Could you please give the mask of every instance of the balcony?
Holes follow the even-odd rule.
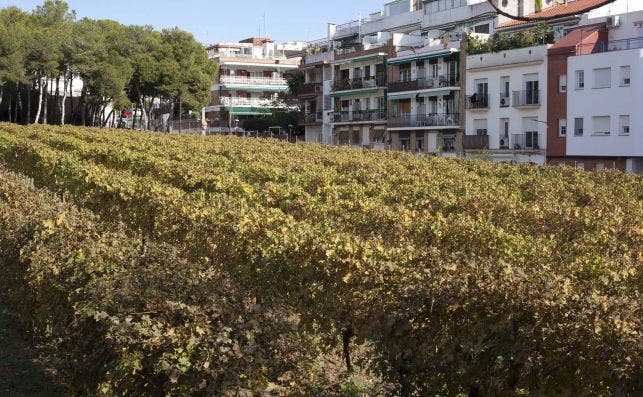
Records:
[[[513,94],[513,102],[512,100],[513,107],[538,107],[541,105],[540,100],[540,90],[528,90],[526,91],[514,91]]]
[[[643,37],[634,37],[625,39],[609,41],[602,41],[595,43],[577,45],[576,51],[576,55],[586,55],[596,53],[619,51],[634,49],[639,49],[643,48]]]
[[[511,101],[510,97],[508,93],[501,93],[500,95],[499,104],[501,108],[509,107],[511,105]]]
[[[299,96],[310,96],[319,94],[320,96],[323,92],[323,83],[319,82],[314,82],[316,83],[307,83],[302,85],[299,92]]]
[[[318,124],[323,122],[323,115],[321,111],[317,111],[319,112],[302,113],[299,120],[300,124]]]
[[[344,111],[334,112],[333,117],[333,122],[337,123],[346,122],[357,122],[380,121],[386,121],[386,110],[355,110],[351,112],[349,111]]]
[[[386,80],[384,75],[380,75],[375,77],[356,78],[350,79],[343,79],[334,81],[333,86],[333,91],[343,91],[360,89],[371,88],[386,87]]]
[[[450,87],[455,87],[459,85],[459,76],[455,75],[454,76],[446,75],[441,75],[434,77],[420,77],[412,80],[404,81],[395,81],[389,82],[388,88],[389,92],[413,91],[426,89]]]
[[[528,132],[521,134],[513,134],[512,138],[513,150],[540,150],[540,134],[534,131],[532,132]]]
[[[364,56],[369,55],[373,55],[387,52],[388,43],[384,42],[385,43],[361,44],[356,44],[350,45],[346,47],[335,49],[335,60],[345,60]]]
[[[280,105],[274,101],[270,99],[253,98],[233,97],[221,97],[221,103],[223,106],[230,107],[234,106],[237,107],[245,107],[268,108],[273,108],[280,107]]]
[[[358,34],[360,29],[361,21],[352,21],[347,23],[341,24],[336,26],[334,38],[346,37]]]
[[[226,75],[220,77],[220,83],[228,85],[253,86],[259,86],[282,87],[287,87],[287,80],[283,78],[273,78],[257,77],[235,76],[224,76]]]
[[[455,127],[459,126],[459,114],[409,114],[396,117],[393,117],[388,120],[388,128],[415,128],[438,127]]]
[[[471,150],[482,150],[489,149],[489,135],[463,135],[463,148]]]
[[[466,109],[471,110],[485,110],[489,108],[489,97],[487,94],[481,95],[483,94],[474,94],[467,97]]]

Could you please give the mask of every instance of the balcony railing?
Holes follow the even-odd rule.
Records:
[[[512,141],[513,149],[518,150],[540,150],[540,133],[533,131],[535,132],[528,132],[521,134],[512,134]]]
[[[489,135],[464,135],[463,138],[463,149],[483,150],[489,148]]]
[[[275,103],[273,100],[269,99],[249,98],[237,97],[224,97],[220,99],[223,106],[255,107],[259,107],[270,108],[278,107],[281,105]]]
[[[233,52],[211,52],[210,55],[211,58],[215,57],[232,58],[250,59],[267,60],[287,60],[285,53],[281,52],[277,52],[273,54],[248,54]]]
[[[340,122],[350,122],[373,121],[386,121],[386,110],[355,110],[351,112],[349,111],[344,111],[334,112],[333,117],[333,121],[337,123]]]
[[[532,106],[540,106],[540,90],[528,90],[526,91],[513,91],[513,107]]]
[[[599,53],[643,48],[643,37],[634,37],[625,39],[609,41],[602,41],[595,43],[577,45],[576,51],[576,55],[584,55],[596,53]]]
[[[454,76],[448,75],[441,75],[434,77],[419,77],[415,79],[404,81],[398,80],[389,82],[388,88],[390,92],[413,91],[416,90],[436,88],[459,86],[459,76],[455,75]]]
[[[467,97],[466,109],[485,109],[489,108],[489,96],[485,94],[486,95],[476,94]]]
[[[360,26],[361,22],[356,20],[357,21],[352,21],[347,23],[341,24],[336,26],[335,32],[335,36],[338,37],[347,36],[355,34],[357,34],[359,31]]]
[[[508,107],[511,105],[511,101],[510,97],[508,93],[500,93],[500,97],[499,102],[500,107]]]
[[[300,122],[306,124],[321,123],[323,120],[323,115],[321,111],[317,111],[319,112],[304,113],[300,115]]]
[[[452,114],[410,114],[391,117],[388,121],[388,127],[391,128],[425,127],[453,127],[459,125],[459,114],[456,113]]]
[[[333,84],[333,91],[341,91],[358,89],[384,87],[386,84],[386,80],[384,75],[379,75],[375,77],[356,78],[336,80]]]
[[[250,86],[287,86],[287,80],[283,78],[274,78],[256,77],[234,76],[221,76],[220,80],[221,84],[245,85]]]
[[[311,83],[303,84],[300,89],[299,94],[299,95],[303,95],[322,94],[323,92],[323,85],[320,81],[319,83]]]

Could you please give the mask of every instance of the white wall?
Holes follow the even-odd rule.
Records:
[[[643,49],[628,50],[571,57],[568,60],[568,111],[567,156],[624,156],[639,157],[643,156]],[[611,67],[611,88],[594,88],[593,69]],[[594,136],[593,116],[610,116],[611,128],[609,136]],[[630,133],[627,137],[619,134],[620,115],[630,115]],[[630,65],[630,73],[631,83],[629,87],[621,87],[620,74],[620,66]],[[574,136],[574,119],[578,117],[584,117],[584,136]],[[584,69],[585,77],[585,87],[581,90],[576,88],[575,72]]]
[[[476,135],[475,120],[487,119],[490,150],[500,149],[501,119],[509,119],[510,149],[514,147],[513,134],[523,134],[527,131],[539,131],[539,149],[544,152],[547,141],[547,127],[545,123],[529,121],[530,125],[525,125],[525,117],[545,122],[547,118],[547,53],[548,46],[542,46],[469,56],[467,60],[467,86],[465,95],[470,96],[476,92],[476,80],[487,79],[489,98],[489,110],[467,110],[465,131],[467,135]],[[503,77],[509,77],[510,85],[510,97],[516,91],[525,91],[525,75],[537,75],[540,94],[540,107],[533,107],[517,108],[512,106],[500,107],[501,82]],[[544,154],[538,158],[528,160],[532,162],[544,163]]]

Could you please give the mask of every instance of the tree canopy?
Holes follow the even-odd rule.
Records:
[[[210,99],[210,88],[214,82],[217,66],[208,59],[204,46],[189,33],[176,28],[158,31],[148,26],[128,26],[109,20],[78,19],[67,3],[61,0],[46,0],[29,13],[14,6],[0,9],[0,120],[24,123],[71,123],[89,125],[104,125],[114,119],[120,110],[136,107],[141,115],[143,128],[151,128],[154,121],[154,105],[174,110],[173,102],[181,101],[183,111],[196,110],[207,105]]]

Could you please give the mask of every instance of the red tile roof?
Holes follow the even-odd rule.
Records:
[[[552,19],[580,14],[607,4],[612,2],[615,0],[570,0],[566,3],[556,5],[543,9],[538,12],[532,13],[526,16],[528,18],[533,18],[535,23],[539,20],[545,20]],[[525,24],[533,22],[531,21],[509,20],[499,24],[498,29],[506,28]]]
[[[606,29],[605,23],[598,24],[588,25],[573,29],[565,36],[549,48],[554,49],[568,47],[573,47],[586,44],[589,42],[594,42],[599,32]]]

